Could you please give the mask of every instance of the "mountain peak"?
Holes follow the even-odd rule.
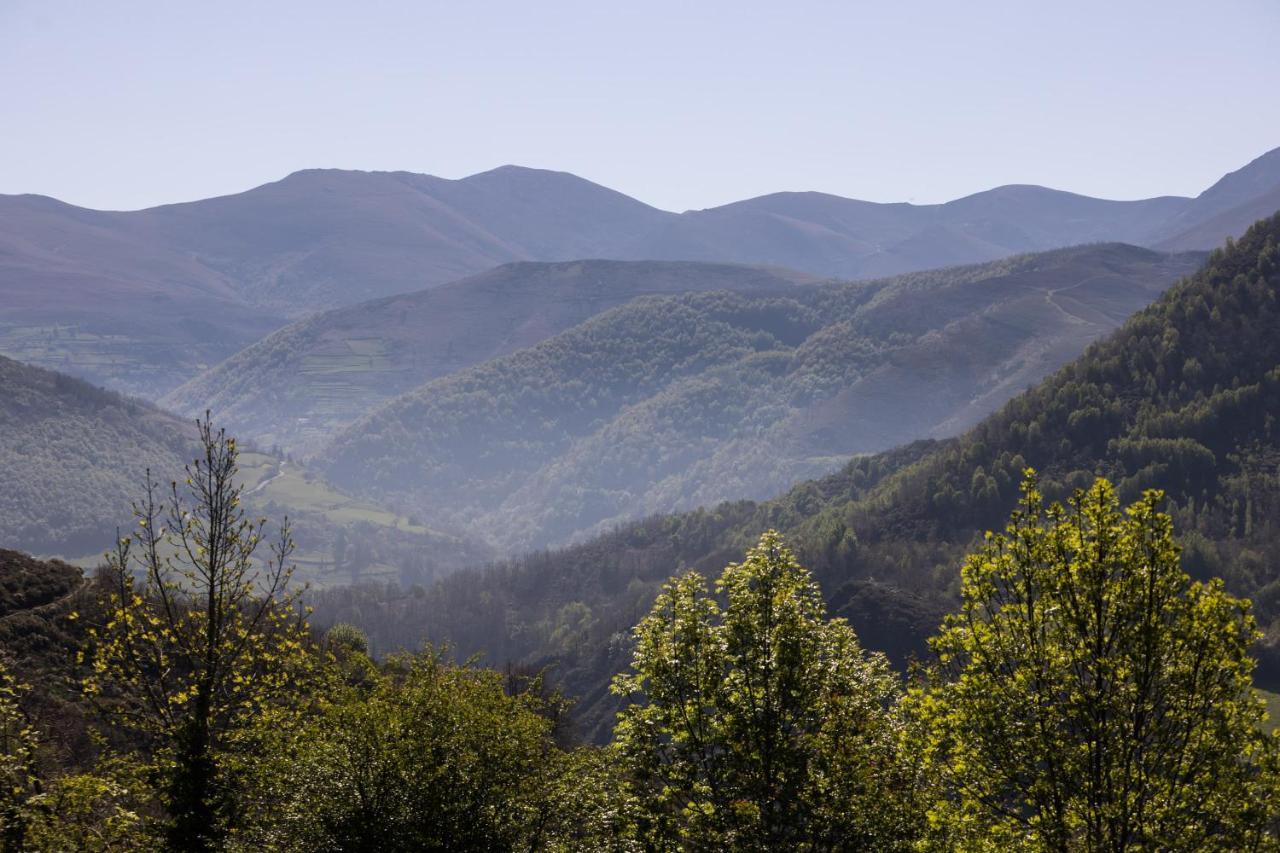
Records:
[[[1280,146],[1261,155],[1242,167],[1225,175],[1197,197],[1197,201],[1212,202],[1224,207],[1240,203],[1264,194],[1280,184]]]

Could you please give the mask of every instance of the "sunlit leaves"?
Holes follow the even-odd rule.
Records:
[[[898,688],[883,656],[864,653],[851,629],[841,620],[828,621],[817,586],[776,534],[770,531],[742,564],[727,566],[715,587],[724,604],[711,595],[703,578],[693,571],[667,582],[649,615],[635,628],[636,645],[631,670],[615,678],[613,692],[635,700],[619,717],[614,744],[635,801],[636,833],[658,847],[758,849],[894,849],[908,844],[916,829],[909,774],[902,768],[896,748],[899,725],[889,708]]]
[[[308,696],[299,687],[314,663],[305,648],[306,628],[290,586],[292,541],[286,519],[265,559],[257,553],[265,520],[250,520],[241,510],[236,443],[204,422],[199,423],[204,454],[188,468],[184,487],[174,481],[165,496],[148,476],[143,499],[134,505],[138,531],[120,539],[108,558],[108,590],[103,628],[90,631],[91,663],[82,688],[150,752],[168,780],[164,803],[171,819],[170,843],[203,849],[225,832],[235,810],[235,782],[230,771],[254,720],[268,708],[304,704]]]
[[[1258,841],[1273,747],[1259,731],[1263,707],[1251,690],[1252,661],[1247,651],[1257,635],[1247,604],[1226,594],[1220,581],[1193,583],[1181,569],[1170,518],[1159,511],[1160,493],[1150,491],[1123,512],[1105,479],[1076,494],[1068,506],[1045,505],[1032,476],[1004,534],[990,535],[962,568],[962,606],[933,641],[939,665],[909,697],[915,743],[937,788],[930,818],[940,844],[989,849],[1236,849]]]

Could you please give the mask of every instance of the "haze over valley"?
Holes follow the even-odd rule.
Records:
[[[457,569],[465,558],[570,542],[644,515],[776,494],[798,479],[824,475],[855,455],[958,433],[1083,350],[1200,263],[1203,251],[1240,232],[1280,189],[1279,148],[1225,176],[1197,197],[1114,203],[1033,187],[1004,187],[939,206],[877,205],[813,193],[778,194],[704,211],[669,214],[565,173],[506,167],[455,182],[407,173],[310,171],[234,196],[128,213],[89,212],[37,197],[0,198],[9,250],[0,273],[10,298],[0,310],[0,354],[147,399],[187,419],[209,412],[234,434],[406,519],[415,518],[463,545],[432,554],[433,572]],[[358,560],[389,578],[406,558],[367,548]],[[78,535],[42,540],[44,553],[85,554]],[[315,576],[348,577],[340,555]],[[103,509],[124,511],[123,490]]]

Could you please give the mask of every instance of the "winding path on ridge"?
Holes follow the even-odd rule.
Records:
[[[0,624],[18,616],[28,614],[35,615],[41,618],[47,618],[47,614],[69,601],[81,593],[87,590],[92,582],[88,576],[82,576],[79,582],[70,590],[57,598],[42,604],[15,610],[0,617]]]

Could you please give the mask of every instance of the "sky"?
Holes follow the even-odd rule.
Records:
[[[0,193],[40,193],[92,208],[128,209],[237,192],[310,167],[416,171],[454,179],[509,163],[569,171],[668,210],[698,209],[780,190],[816,190],[875,201],[940,202],[1006,183],[1035,183],[1110,199],[1192,194],[1280,143],[1280,1],[1270,0],[1073,0],[1067,3],[931,0],[559,2],[555,0],[415,2],[256,2],[0,0]]]

